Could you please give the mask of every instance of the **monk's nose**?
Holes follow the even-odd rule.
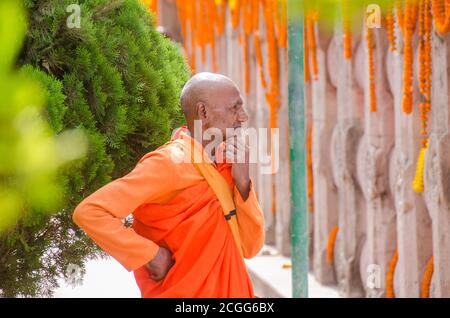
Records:
[[[238,117],[238,121],[242,123],[248,121],[248,115],[244,109],[243,108],[241,112],[239,112]]]

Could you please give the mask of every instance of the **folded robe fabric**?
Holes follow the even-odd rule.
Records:
[[[193,164],[209,185],[214,192],[220,203],[225,217],[229,225],[238,249],[243,258],[243,255],[236,210],[233,197],[233,193],[229,187],[226,181],[216,169],[212,163],[207,161],[202,158],[203,153],[198,154],[192,153],[191,148],[187,144],[185,139],[180,139],[181,135],[186,133],[182,131],[175,134],[176,138],[171,142],[175,142],[183,147],[185,153],[191,153],[192,157],[191,160]],[[202,159],[197,162],[193,159],[196,157]],[[192,147],[196,152],[195,147]]]

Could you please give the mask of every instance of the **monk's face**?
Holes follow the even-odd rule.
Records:
[[[207,106],[208,110],[208,115],[204,127],[205,129],[212,128],[217,128],[221,130],[225,141],[226,136],[226,128],[240,128],[244,122],[248,121],[248,116],[244,108],[243,99],[238,88],[234,84],[226,82],[218,88],[217,87],[211,95],[211,99]]]

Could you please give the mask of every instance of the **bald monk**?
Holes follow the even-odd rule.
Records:
[[[192,134],[195,120],[201,120],[202,131],[214,127],[222,130],[225,141],[226,128],[238,128],[248,119],[239,90],[231,80],[223,75],[208,73],[198,73],[187,82],[181,94],[181,104],[187,123],[186,129],[177,133],[173,141],[144,156],[129,174],[106,185],[82,201],[74,211],[73,220],[107,253],[113,257],[129,271],[133,271],[143,297],[182,297],[249,298],[254,297],[253,287],[248,275],[243,258],[252,258],[261,250],[264,240],[264,219],[249,176],[248,148],[245,148],[245,163],[220,163],[214,161],[214,152],[211,157],[203,151],[210,141],[196,140]],[[182,149],[184,155],[197,151],[206,157],[202,167],[207,170],[229,195],[234,213],[225,216],[222,201],[196,166],[188,160],[180,162],[173,159]],[[133,228],[125,228],[122,220],[133,212]],[[236,153],[237,148],[235,144],[222,150]],[[230,224],[238,225],[233,232]]]

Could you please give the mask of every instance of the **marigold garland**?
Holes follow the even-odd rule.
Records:
[[[306,83],[310,82],[311,74],[310,68],[309,61],[310,50],[308,40],[309,38],[307,30],[308,30],[308,26],[307,19],[305,19],[304,24],[304,34],[303,38],[304,58],[304,80]]]
[[[431,90],[432,60],[431,36],[432,28],[431,4],[430,0],[421,0],[420,3],[419,36],[420,34],[419,51],[419,87],[423,100],[419,107],[421,115],[421,124],[422,146],[425,147],[427,143],[428,135],[427,126],[428,128],[428,114],[431,109]]]
[[[424,162],[427,149],[428,145],[427,144],[421,148],[417,161],[416,171],[415,176],[413,180],[412,187],[414,191],[418,193],[422,193],[424,190]]]
[[[318,80],[318,64],[317,57],[316,36],[315,28],[317,17],[317,13],[311,13],[309,14],[308,14],[306,19],[307,23],[307,28],[306,30],[309,47],[309,50],[311,54],[311,59],[313,72],[314,80]]]
[[[368,60],[369,73],[370,107],[370,111],[372,112],[376,112],[377,105],[376,104],[376,97],[375,76],[374,55],[373,32],[371,28],[367,26],[366,31],[366,40],[368,55],[367,54]]]
[[[413,47],[412,40],[416,28],[418,11],[417,0],[405,0],[404,13],[401,5],[401,1],[397,1],[397,11],[400,29],[402,30],[404,37],[404,59],[403,82],[403,90],[402,109],[404,113],[409,114],[412,112],[413,100]]]
[[[275,175],[273,175],[272,178],[272,204],[271,209],[272,215],[275,215],[276,213],[276,190]]]
[[[398,250],[396,249],[389,263],[387,272],[386,277],[386,298],[395,298],[394,283],[394,276],[395,270],[398,260]]]
[[[413,182],[412,187],[415,192],[420,193],[424,192],[424,162],[426,153],[428,146],[428,114],[431,109],[431,75],[432,71],[431,50],[431,27],[432,29],[430,0],[420,0],[419,33],[420,40],[419,45],[419,89],[423,99],[419,106],[419,109],[421,117],[421,128],[422,146],[417,161],[416,173]]]
[[[195,8],[196,6],[194,2],[192,5],[187,5],[186,2],[182,0],[176,3],[179,5],[178,11],[185,11],[186,25],[186,29],[189,30],[190,40],[189,47],[187,41],[187,36],[184,40],[185,44],[185,48],[187,49],[187,53],[192,72],[195,73],[196,67],[196,47],[197,43],[196,38],[197,29],[196,25]]]
[[[226,11],[227,13],[225,3],[221,0],[215,0],[216,10],[216,16],[217,18],[216,23],[217,35],[221,36],[224,32],[225,29]]]
[[[251,35],[251,34],[253,30],[253,5],[252,0],[241,0],[241,6],[242,6],[241,10],[245,18],[243,20],[244,31],[247,36]]]
[[[340,227],[337,226],[333,227],[329,234],[327,245],[327,263],[331,265],[333,264],[334,258],[334,254],[335,242],[339,228]]]
[[[212,64],[212,71],[216,73],[219,71],[217,63],[217,59],[216,38],[216,33],[214,27],[210,27],[208,32],[208,42],[210,43]],[[214,22],[217,21],[217,8],[214,0],[207,0],[208,16],[208,25],[214,25]]]
[[[434,260],[433,255],[429,260],[426,267],[422,281],[421,299],[422,298],[429,298],[430,296],[430,287],[433,274],[434,270]]]
[[[278,46],[281,48],[287,48],[287,0],[279,0],[278,2],[277,15],[276,13],[277,23],[277,34]]]
[[[389,43],[389,50],[394,53],[397,49],[396,39],[395,30],[395,21],[392,7],[390,7],[386,15],[385,21],[385,25],[387,32]]]
[[[343,0],[343,29],[344,53],[344,57],[348,60],[352,58],[352,41],[351,24],[350,19],[349,4],[349,0]]]
[[[307,140],[306,147],[307,155],[306,159],[307,169],[307,178],[308,184],[307,188],[308,206],[308,211],[311,213],[315,212],[314,211],[314,190],[313,167],[312,149],[313,133],[313,124],[311,124],[308,128]]]
[[[259,3],[260,5],[260,0],[250,0],[252,8],[251,7],[252,13],[252,27],[254,31],[260,30],[259,29],[259,20],[260,8]]]
[[[442,35],[449,32],[450,30],[450,1],[448,0],[433,0],[432,3],[433,14],[435,23],[435,26],[438,33]]]
[[[280,105],[279,78],[279,69],[278,48],[275,33],[274,17],[273,14],[275,10],[276,0],[265,0],[263,3],[263,7],[266,30],[267,41],[268,61],[269,75],[271,80],[269,90],[266,94],[266,98],[268,102],[270,110],[270,128],[277,128],[277,112]]]
[[[230,0],[229,2],[229,6],[231,13],[231,24],[233,29],[235,29],[239,26],[241,10],[241,7],[239,2],[243,0]]]
[[[254,35],[254,40],[255,52],[257,63],[259,67],[261,84],[264,89],[267,87],[267,83],[265,78],[264,69],[264,63],[263,59],[259,32],[257,31]]]
[[[187,52],[187,47],[185,39],[187,38],[187,14],[185,5],[185,1],[181,0],[177,0],[176,3],[181,30],[181,32],[183,40],[183,46],[186,52]]]
[[[203,31],[203,30],[208,29],[206,27],[208,24],[208,19],[207,0],[198,0],[201,4],[196,6],[197,10],[197,21],[199,29],[200,30],[202,30],[201,32],[198,32],[198,38],[199,40],[198,45],[200,46],[201,50],[201,58],[202,64],[205,64],[206,60],[206,45],[208,38],[208,31]]]
[[[250,78],[249,59],[249,55],[248,40],[247,35],[243,34],[241,39],[243,48],[244,62],[244,87],[245,93],[247,96],[250,92]]]

